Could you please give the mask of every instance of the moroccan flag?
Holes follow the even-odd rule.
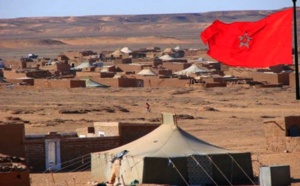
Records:
[[[282,64],[292,64],[292,19],[293,9],[289,8],[272,14],[261,20],[254,22],[235,22],[228,24],[222,22],[218,20],[215,21],[201,33],[201,39],[209,47],[207,54],[213,58],[221,62],[231,66],[247,67],[251,68],[266,67]]]

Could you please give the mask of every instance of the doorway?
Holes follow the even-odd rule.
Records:
[[[46,170],[51,170],[51,171],[55,170],[59,170],[61,169],[61,165],[60,148],[60,140],[58,139],[46,139],[45,142],[45,153],[46,161],[45,159],[46,165]]]

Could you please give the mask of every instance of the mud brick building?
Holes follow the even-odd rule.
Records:
[[[11,185],[26,186],[30,186],[29,172],[26,166],[25,159],[24,160],[25,154],[24,142],[25,138],[25,130],[23,124],[1,124],[0,127],[0,185],[7,186]]]
[[[274,151],[277,152],[300,152],[300,116],[287,116],[286,118],[273,120],[271,119],[264,122],[264,128],[267,146],[268,150]]]

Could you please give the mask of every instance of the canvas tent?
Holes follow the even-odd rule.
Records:
[[[185,69],[174,73],[174,74],[181,75],[187,75],[187,76],[191,74],[198,74],[211,72],[208,69],[196,67],[198,66],[195,64],[194,64],[189,67]]]
[[[120,51],[126,54],[132,53],[133,51],[127,47],[123,47]]]
[[[164,61],[167,61],[175,59],[174,58],[167,54],[164,55],[158,58]]]
[[[123,52],[119,49],[116,50],[110,54],[110,56],[117,57],[119,57],[125,54],[124,52]]]
[[[157,76],[157,74],[150,69],[144,69],[137,73],[138,75],[149,76]]]
[[[85,79],[86,87],[93,87],[97,88],[95,87],[101,88],[105,88],[109,87],[109,86],[102,84],[99,83],[90,79]]]
[[[91,154],[92,174],[96,178],[106,182],[109,178],[112,164],[110,161],[116,154],[125,150],[129,151],[123,158],[120,172],[125,184],[130,184],[133,180],[137,180],[142,183],[181,185],[199,185],[212,184],[219,185],[242,184],[252,183],[253,176],[251,160],[251,154],[230,151],[210,144],[191,135],[179,127],[176,122],[176,116],[172,114],[163,113],[163,124],[156,129],[145,136],[137,140],[123,146],[110,150]]]
[[[90,62],[82,62],[82,63],[72,69],[79,70],[81,70],[85,68],[89,68],[94,67]]]
[[[176,51],[182,50],[180,46],[177,46],[173,49]]]

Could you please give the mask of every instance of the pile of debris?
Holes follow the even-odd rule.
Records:
[[[27,166],[25,164],[25,159],[20,157],[15,156],[11,156],[0,154],[0,172],[5,172],[18,171],[22,171],[27,170]]]

